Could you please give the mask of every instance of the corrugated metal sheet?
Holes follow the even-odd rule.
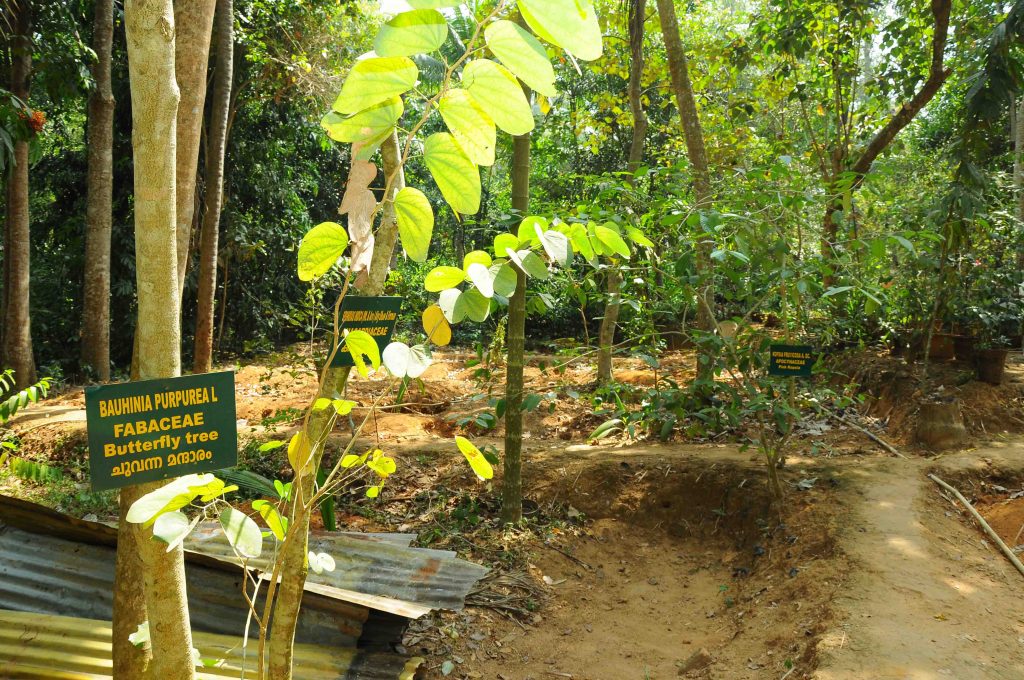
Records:
[[[26,531],[0,524],[0,609],[66,615],[91,619],[109,620],[112,615],[112,598],[116,549],[112,546],[94,545]],[[241,596],[241,571],[188,563],[187,570],[189,603],[193,626],[198,630],[238,636],[244,629],[246,613]],[[336,599],[328,595],[306,592],[296,637],[299,641],[353,647],[358,643],[370,614],[367,607]]]
[[[26,678],[38,680],[104,680],[112,677],[111,648],[111,626],[107,622],[81,618],[0,611],[0,676],[7,680]],[[301,644],[295,646],[294,669],[295,678],[303,680],[413,680],[424,662],[419,658],[406,659],[392,654],[369,653],[353,649],[334,649]],[[239,638],[196,632],[194,642],[203,658],[218,660],[214,668],[197,668],[197,679],[241,678],[245,664]],[[247,666],[246,677],[254,677],[251,658]]]
[[[307,580],[296,636],[297,642],[323,645],[350,656],[345,674],[312,676],[365,680],[399,677],[390,670],[405,667],[406,659],[391,652],[409,620],[438,607],[461,608],[467,593],[487,569],[455,558],[451,552],[409,548],[410,535],[353,535],[331,534],[311,538],[311,549],[330,553],[338,563],[333,578]],[[112,598],[117,530],[107,525],[79,520],[31,503],[0,496],[0,611],[0,616],[55,615],[90,621],[89,626],[106,626],[112,615]],[[186,552],[189,605],[194,630],[223,635],[235,641],[242,635],[247,611],[241,596],[242,572],[219,533],[206,527],[192,547],[203,552]],[[45,672],[6,675],[6,665],[17,657],[9,639],[0,635],[0,677],[65,677]],[[84,644],[78,636],[83,626],[70,624],[71,632],[46,631],[45,639],[70,635],[69,644]],[[108,648],[88,663],[99,663],[99,675],[79,674],[66,677],[105,677],[101,660],[110,657]],[[374,665],[363,672],[363,658],[372,658]],[[384,675],[374,675],[379,668],[391,669]],[[53,621],[54,631],[65,624]]]
[[[312,591],[328,594],[414,619],[432,609],[462,610],[469,589],[488,572],[487,568],[456,558],[451,552],[413,548],[359,538],[349,534],[330,534],[321,532],[310,535],[309,550],[316,552],[325,552],[335,559],[336,569],[322,574],[308,573],[307,586]],[[205,524],[198,527],[185,542],[186,549],[235,564],[240,564],[218,525]],[[265,572],[271,570],[269,557],[249,561],[249,566]],[[274,541],[269,537],[264,543],[264,555],[273,555]],[[353,593],[378,599],[357,598]]]

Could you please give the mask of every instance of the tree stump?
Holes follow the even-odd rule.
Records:
[[[918,421],[915,432],[915,441],[935,451],[953,448],[963,445],[968,440],[968,434],[962,419],[959,401],[955,400],[950,402],[930,402],[921,404],[918,415]]]

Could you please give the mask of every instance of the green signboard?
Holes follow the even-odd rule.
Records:
[[[802,345],[778,345],[770,345],[770,353],[769,374],[774,376],[807,377],[811,376],[813,365],[818,361],[813,347]]]
[[[92,490],[106,490],[195,473],[233,467],[237,461],[237,434],[234,383],[234,372],[223,372],[91,387],[85,391]]]
[[[340,324],[340,329],[343,336],[345,330],[361,330],[372,336],[376,341],[381,352],[390,343],[401,307],[404,298],[398,297],[363,297],[347,295],[342,302]],[[335,355],[332,366],[341,367],[354,365],[351,355],[348,351],[341,349]]]

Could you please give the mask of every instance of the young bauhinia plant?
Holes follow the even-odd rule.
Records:
[[[434,208],[421,190],[404,186],[403,166],[417,152],[456,216],[477,213],[481,198],[479,166],[493,164],[497,129],[519,136],[534,128],[533,110],[519,80],[546,96],[555,96],[554,73],[545,48],[530,32],[509,20],[515,9],[539,38],[566,50],[571,58],[593,60],[601,55],[601,31],[590,0],[505,0],[472,10],[456,0],[408,0],[412,9],[386,21],[375,40],[375,50],[356,61],[323,125],[331,139],[352,144],[352,165],[340,212],[347,217],[347,228],[331,221],[314,227],[302,240],[299,251],[298,277],[311,282],[342,262],[346,281],[335,302],[332,349],[301,427],[288,444],[288,457],[296,475],[279,510],[263,504],[255,509],[280,544],[273,567],[256,568],[270,573],[264,610],[259,614],[260,647],[257,659],[258,678],[290,679],[294,632],[306,571],[330,567],[330,558],[306,553],[310,515],[319,500],[353,480],[350,468],[371,470],[381,481],[368,489],[369,496],[379,495],[383,480],[396,470],[395,460],[375,450],[358,456],[352,452],[360,426],[322,484],[315,481],[328,438],[338,417],[354,406],[340,397],[348,372],[330,368],[335,353],[349,351],[360,374],[384,365],[396,378],[396,387],[422,374],[430,364],[429,343],[441,344],[451,337],[444,306],[451,301],[447,316],[487,317],[493,296],[508,289],[509,272],[519,270],[546,277],[548,267],[533,249],[538,243],[555,261],[569,258],[568,238],[535,219],[542,228],[518,237],[508,234],[498,262],[470,261],[459,272],[460,282],[469,277],[474,289],[422,313],[427,342],[413,347],[395,342],[380,353],[374,340],[363,331],[340,333],[339,312],[350,285],[379,294],[393,247],[399,239],[409,258],[425,261],[434,228]],[[239,545],[238,538],[253,535],[254,520],[222,506],[217,514],[238,554],[251,560],[256,546]],[[490,478],[492,469],[477,447],[461,436],[455,443],[479,477]],[[421,73],[414,57],[440,67],[439,83],[431,96],[420,91]],[[379,172],[372,159],[381,148],[386,172],[381,201],[371,187]],[[203,479],[187,483],[183,497],[204,499],[203,486],[213,482]],[[449,130],[421,138],[419,132],[438,115]],[[185,535],[180,517],[160,522],[173,526],[169,543]],[[419,99],[415,120],[403,124],[406,100]],[[471,26],[471,35],[459,36],[450,18]],[[168,503],[156,515],[141,513],[155,526]]]

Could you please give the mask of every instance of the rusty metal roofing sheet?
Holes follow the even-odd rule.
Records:
[[[109,620],[112,615],[112,597],[116,554],[114,546],[94,545],[43,534],[36,534],[3,524],[0,517],[0,609],[66,615],[84,618]],[[190,562],[187,566],[189,606],[193,625],[197,630],[236,635],[244,630],[246,611],[241,595],[241,572],[237,569],[226,570]],[[354,647],[360,641],[370,613],[366,607],[337,599],[330,595],[306,592],[296,634],[299,641]]]
[[[91,619],[0,611],[0,672],[5,680],[27,678],[38,680],[104,680],[112,677],[111,650],[111,627],[108,622]],[[300,680],[414,680],[423,664],[422,658],[407,659],[391,654],[370,653],[350,648],[333,648],[300,644],[295,647],[295,677]],[[195,633],[194,641],[203,659],[217,659],[215,667],[197,667],[197,679],[241,678],[244,662],[239,638],[203,633]],[[253,670],[250,659],[246,675],[252,678]]]
[[[310,536],[310,549],[329,553],[337,563],[335,571],[319,575],[310,573],[305,586],[307,592],[344,601],[374,610],[408,618],[417,618],[434,609],[462,610],[468,591],[489,571],[485,567],[456,558],[453,552],[407,547],[413,536],[408,534],[355,534],[318,532]],[[41,506],[0,495],[0,523],[26,531],[96,545],[116,546],[117,530],[104,524],[76,519]],[[223,569],[227,563],[235,571],[239,563],[216,524],[200,526],[186,542],[187,558],[190,564]],[[259,569],[267,565],[250,562],[250,566]],[[272,539],[268,539],[267,554],[272,550]]]
[[[335,594],[341,598],[415,619],[433,609],[461,610],[469,590],[489,571],[485,567],[454,557],[450,552],[413,548],[357,538],[350,535],[318,532],[310,535],[309,550],[330,554],[336,562],[335,571],[318,574],[310,572],[307,578],[307,589],[326,594]],[[186,541],[186,549],[235,564],[241,564],[217,524],[199,525]],[[263,571],[271,571],[269,557],[249,561],[249,567]],[[273,539],[267,538],[263,554],[271,555],[274,548]]]

